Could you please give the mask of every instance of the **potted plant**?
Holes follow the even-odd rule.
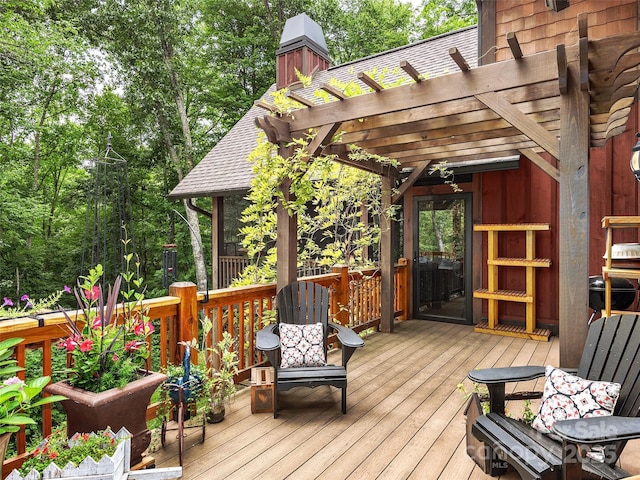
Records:
[[[77,433],[70,438],[67,437],[66,431],[62,428],[58,428],[35,448],[31,454],[30,458],[25,461],[18,472],[21,478],[26,477],[34,471],[41,475],[46,469],[51,470],[56,468],[50,465],[55,464],[57,468],[64,468],[70,461],[75,467],[79,467],[89,456],[97,462],[104,456],[113,457],[119,445],[131,437],[128,433],[120,435],[115,434],[109,429],[90,433]]]
[[[211,354],[217,356],[219,365],[218,369],[212,369],[210,408],[206,418],[209,423],[217,423],[223,420],[225,415],[225,405],[227,405],[231,397],[236,391],[236,386],[234,382],[234,376],[237,372],[238,359],[236,353],[233,349],[233,338],[229,333],[225,331],[222,338],[214,347],[209,349]]]
[[[20,338],[12,338],[0,342],[0,400],[0,471],[5,455],[7,446],[12,433],[19,431],[22,425],[37,423],[28,415],[30,410],[36,407],[58,401],[63,400],[63,396],[53,396],[37,399],[41,392],[51,379],[47,376],[39,377],[26,382],[14,375],[24,369],[16,365],[16,360],[12,358],[14,347],[24,340]]]
[[[27,294],[21,296],[19,301],[14,302],[13,300],[7,297],[3,297],[3,302],[0,306],[0,319],[15,318],[28,316],[32,316],[49,311],[58,304],[58,302],[64,293],[70,293],[71,289],[65,285],[63,289],[57,291],[51,294],[47,297],[35,300],[30,298]]]
[[[131,473],[130,457],[131,435],[125,428],[121,428],[116,434],[110,429],[88,433],[76,433],[69,439],[63,429],[56,430],[48,437],[32,452],[32,456],[22,465],[21,469],[12,471],[7,480],[67,479],[72,480],[86,479],[101,480],[120,480],[126,478],[147,479],[152,480],[182,478],[182,467],[161,468]]]
[[[182,390],[182,398],[185,404],[195,407],[197,411],[202,411],[208,404],[209,394],[211,386],[208,374],[208,369],[204,366],[191,363],[191,356],[190,354],[191,344],[186,342],[178,342],[185,346],[185,351],[181,365],[177,365],[169,364],[163,371],[167,377],[162,389],[161,402],[158,412],[160,416],[165,417],[173,407],[179,403],[180,399],[180,390]],[[190,418],[191,410],[190,407],[185,413],[184,420]]]
[[[67,433],[99,431],[109,427],[115,430],[125,427],[132,435],[131,461],[134,465],[142,460],[142,455],[150,443],[151,435],[146,423],[146,410],[152,395],[156,389],[166,378],[165,374],[150,372],[146,369],[148,356],[147,339],[154,329],[143,307],[142,278],[130,271],[131,254],[125,256],[126,264],[126,273],[117,277],[113,286],[108,288],[106,299],[100,282],[103,272],[101,264],[94,267],[87,276],[80,277],[74,292],[80,309],[84,315],[84,319],[78,318],[74,321],[65,313],[70,334],[57,345],[71,356],[71,366],[67,369],[68,379],[46,387],[48,392],[63,395],[68,398],[62,405],[67,415]],[[118,294],[122,294],[122,302],[118,303]],[[121,292],[123,280],[125,285]]]

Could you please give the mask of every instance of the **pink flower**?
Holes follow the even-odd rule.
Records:
[[[19,384],[24,385],[24,383],[21,379],[16,376],[9,378],[4,381],[3,384],[6,385]]]
[[[3,307],[8,306],[12,306],[14,305],[11,299],[7,297],[4,297],[4,302],[2,306]]]
[[[27,294],[23,294],[25,295],[22,295],[20,300],[23,301],[27,301],[29,300],[29,296]]]
[[[102,319],[99,316],[95,318],[92,324],[92,329],[99,329],[103,327]]]
[[[90,352],[92,348],[93,344],[93,340],[89,339],[82,342],[79,347],[81,352]]]
[[[139,348],[142,344],[142,342],[133,340],[135,341],[133,341],[127,342],[125,345],[125,350],[128,351],[134,350],[138,350]]]
[[[142,335],[146,335],[144,336],[151,334],[154,330],[154,329],[153,325],[149,322],[145,323],[141,322],[134,327],[134,334],[139,336]]]
[[[93,286],[91,290],[85,290],[85,297],[89,300],[95,300],[99,298],[100,294],[100,290],[99,286],[95,285],[97,286]]]
[[[66,293],[71,293],[71,288],[66,285],[64,285],[63,290]]]
[[[67,352],[71,352],[75,350],[75,349],[78,344],[78,338],[74,336],[63,340],[59,343],[59,347],[61,348],[65,348]]]

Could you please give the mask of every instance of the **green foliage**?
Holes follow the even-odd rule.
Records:
[[[409,3],[395,0],[281,0],[275,1],[239,0],[169,1],[9,0],[0,2],[0,160],[0,297],[19,298],[26,293],[38,299],[85,274],[88,265],[106,261],[86,257],[92,233],[86,228],[93,213],[89,174],[82,163],[104,153],[106,136],[111,132],[113,148],[127,160],[135,251],[139,253],[140,270],[148,285],[148,297],[167,293],[162,285],[162,244],[178,243],[180,280],[196,280],[189,227],[176,218],[165,196],[271,85],[275,78],[275,57],[285,20],[304,11],[323,27],[332,64],[340,64],[408,43],[421,36]],[[437,21],[438,28],[457,28],[456,17],[465,17],[474,0],[427,2],[423,15],[453,5],[442,14],[447,21]],[[204,223],[202,231],[203,251],[210,251],[211,233]],[[226,231],[225,241],[236,241],[236,231]],[[386,71],[366,72],[383,81]],[[365,90],[353,81],[345,90]],[[74,301],[63,296],[62,305],[69,308]],[[271,256],[267,239],[262,256]]]
[[[525,424],[530,425],[532,424],[536,416],[536,412],[533,411],[531,401],[525,398],[524,403],[522,416],[522,420]]]
[[[50,396],[36,400],[50,379],[48,376],[38,377],[25,382],[18,378],[15,373],[24,370],[16,365],[16,361],[12,357],[14,347],[22,342],[22,338],[13,338],[0,342],[0,379],[2,383],[0,387],[0,434],[19,431],[21,425],[32,425],[37,422],[28,414],[33,409],[42,405],[53,403],[65,399],[60,396]]]
[[[411,3],[394,0],[322,0],[315,2],[309,2],[307,13],[322,26],[329,52],[334,64],[338,65],[365,57],[408,44],[413,36],[416,27]]]
[[[234,339],[229,333],[225,331],[222,339],[215,344],[209,351],[210,353],[218,358],[218,368],[212,372],[211,391],[211,407],[221,406],[228,402],[232,394],[236,392],[236,386],[234,382],[234,377],[238,370],[238,360],[237,355],[233,348],[234,346]]]
[[[462,192],[462,190],[455,181],[455,175],[452,169],[447,166],[447,162],[448,161],[444,160],[435,165],[429,167],[429,174],[432,175],[437,173],[444,181],[445,184],[449,185],[454,192]]]
[[[477,8],[475,0],[423,0],[422,9],[419,16],[419,24],[420,38],[429,38],[441,34],[468,26],[477,24]]]
[[[467,391],[463,383],[457,384],[457,390],[462,393],[465,399],[468,399],[474,393],[478,395],[480,402],[483,414],[489,413],[489,395],[487,387],[474,382],[473,384],[473,388],[471,392]]]
[[[70,288],[66,287],[55,292],[44,298],[38,299],[32,299],[27,295],[23,295],[20,299],[20,303],[17,304],[7,297],[4,298],[3,303],[0,307],[0,318],[14,318],[38,314],[50,309],[56,306],[62,296],[66,292],[70,292]]]
[[[377,247],[380,239],[380,219],[382,215],[395,217],[395,206],[384,211],[381,201],[381,176],[334,161],[334,156],[321,153],[310,159],[305,149],[317,134],[311,130],[304,138],[294,139],[291,145],[292,155],[286,159],[279,155],[275,146],[266,141],[264,134],[259,135],[258,144],[249,156],[254,175],[248,197],[250,203],[243,213],[241,233],[248,257],[252,259],[252,265],[245,270],[236,284],[264,283],[274,279],[276,258],[276,209],[279,202],[292,215],[298,215],[299,262],[311,260],[328,267],[340,264],[363,266],[371,264],[369,249]],[[347,150],[350,162],[374,162],[390,169],[398,165],[394,160],[369,153],[353,145]],[[284,89],[273,94],[275,108],[287,112],[292,107]],[[291,196],[285,196],[282,185],[286,184]],[[356,95],[363,92],[357,89],[349,93]]]
[[[85,458],[90,457],[98,461],[105,455],[112,457],[122,439],[116,440],[114,434],[109,430],[87,433],[78,433],[68,440],[65,428],[57,428],[32,453],[32,457],[26,460],[20,469],[21,475],[25,476],[33,470],[41,474],[52,461],[61,468],[72,462],[77,468]]]

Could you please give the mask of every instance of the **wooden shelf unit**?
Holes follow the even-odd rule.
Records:
[[[618,268],[612,265],[612,259],[613,232],[615,229],[630,228],[640,229],[640,216],[607,216],[602,218],[602,227],[606,229],[606,243],[605,264],[602,268],[602,273],[605,286],[605,307],[603,312],[603,316],[609,316],[613,313],[627,313],[625,312],[616,312],[612,311],[611,294],[612,293],[611,278],[620,278],[633,279],[637,281],[640,279],[640,268]]]
[[[551,266],[551,259],[535,258],[535,231],[550,231],[550,224],[534,223],[532,224],[480,224],[474,226],[474,231],[487,231],[487,245],[488,287],[474,291],[474,298],[488,299],[488,318],[487,323],[480,323],[475,326],[474,330],[478,332],[548,341],[551,332],[547,329],[536,328],[536,306],[535,283],[536,269]],[[526,258],[507,258],[498,256],[499,234],[502,232],[524,232],[526,244],[525,249]],[[499,324],[498,301],[520,302],[525,304],[525,327]],[[502,290],[498,289],[500,267],[513,268],[525,268],[526,286],[526,291]]]

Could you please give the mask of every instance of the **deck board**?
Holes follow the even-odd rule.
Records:
[[[340,479],[398,479],[489,480],[466,454],[464,410],[467,401],[457,386],[462,383],[468,392],[475,388],[465,376],[470,369],[517,364],[558,364],[558,338],[545,342],[476,333],[472,327],[425,321],[412,320],[396,324],[395,334],[376,333],[365,339],[366,346],[355,353],[349,364],[348,414],[343,416],[340,411],[340,392],[330,387],[302,388],[280,393],[281,411],[277,420],[270,414],[251,414],[249,388],[237,394],[222,423],[207,426],[205,443],[199,443],[199,430],[190,430],[185,442],[184,479],[191,479]],[[177,445],[169,433],[166,447],[153,453],[159,467],[178,464]],[[640,446],[632,441],[623,457],[623,468],[640,475]],[[542,387],[543,379],[508,387],[529,390]],[[521,406],[513,402],[508,407],[516,417],[521,411]],[[514,472],[502,476],[503,480],[518,479]],[[331,353],[329,361],[340,362],[339,354]]]

